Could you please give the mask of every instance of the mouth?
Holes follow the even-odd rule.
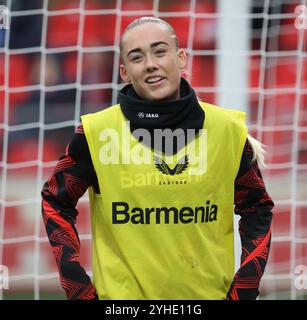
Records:
[[[167,78],[160,76],[152,76],[147,78],[146,77],[145,82],[148,84],[152,86],[158,86]]]

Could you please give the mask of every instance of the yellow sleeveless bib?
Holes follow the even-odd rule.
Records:
[[[119,105],[114,106],[99,112],[82,116],[82,121],[92,160],[98,179],[101,194],[96,194],[89,188],[93,247],[93,280],[100,299],[224,299],[234,276],[234,251],[233,226],[234,185],[247,135],[247,129],[244,122],[245,114],[238,111],[224,109],[205,103],[199,102],[205,112],[205,119],[202,132],[174,157],[165,157],[139,142],[131,133]]]

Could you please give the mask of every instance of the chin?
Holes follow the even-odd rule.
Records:
[[[177,94],[177,93],[166,93],[162,94],[150,95],[150,100],[162,101],[175,100],[179,98]]]
[[[167,96],[163,96],[159,95],[161,96],[152,96],[149,98],[148,98],[149,100],[158,101],[162,101],[173,100]]]

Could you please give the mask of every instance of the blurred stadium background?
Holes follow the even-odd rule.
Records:
[[[126,25],[138,16],[149,15],[159,16],[173,25],[177,31],[181,47],[186,48],[190,59],[186,75],[202,100],[225,107],[246,110],[250,133],[267,145],[266,168],[262,170],[267,187],[275,202],[272,245],[268,265],[261,284],[260,299],[306,299],[307,290],[295,288],[295,266],[307,264],[307,32],[294,10],[297,5],[307,5],[306,1],[284,0],[66,0],[0,0],[0,5],[6,5],[11,13],[8,29],[0,29],[0,264],[9,267],[9,289],[0,291],[0,299],[65,299],[60,285],[55,262],[42,224],[40,204],[40,190],[72,136],[81,114],[97,111],[115,103],[120,82],[118,73],[119,59],[119,37]],[[78,207],[80,213],[77,225],[82,242],[81,261],[91,274],[91,251],[90,228],[87,200],[86,196],[80,200]]]

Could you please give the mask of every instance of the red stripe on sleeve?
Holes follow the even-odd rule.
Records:
[[[260,255],[260,253],[264,250],[268,243],[270,238],[271,232],[271,230],[268,231],[268,232],[261,243],[249,254],[242,264],[241,267],[242,268],[249,262],[255,258]]]
[[[79,241],[71,224],[62,217],[61,216],[58,211],[53,208],[46,200],[43,200],[42,203],[43,209],[46,215],[47,219],[50,218],[57,223],[71,234],[72,238],[75,242],[79,243]]]

